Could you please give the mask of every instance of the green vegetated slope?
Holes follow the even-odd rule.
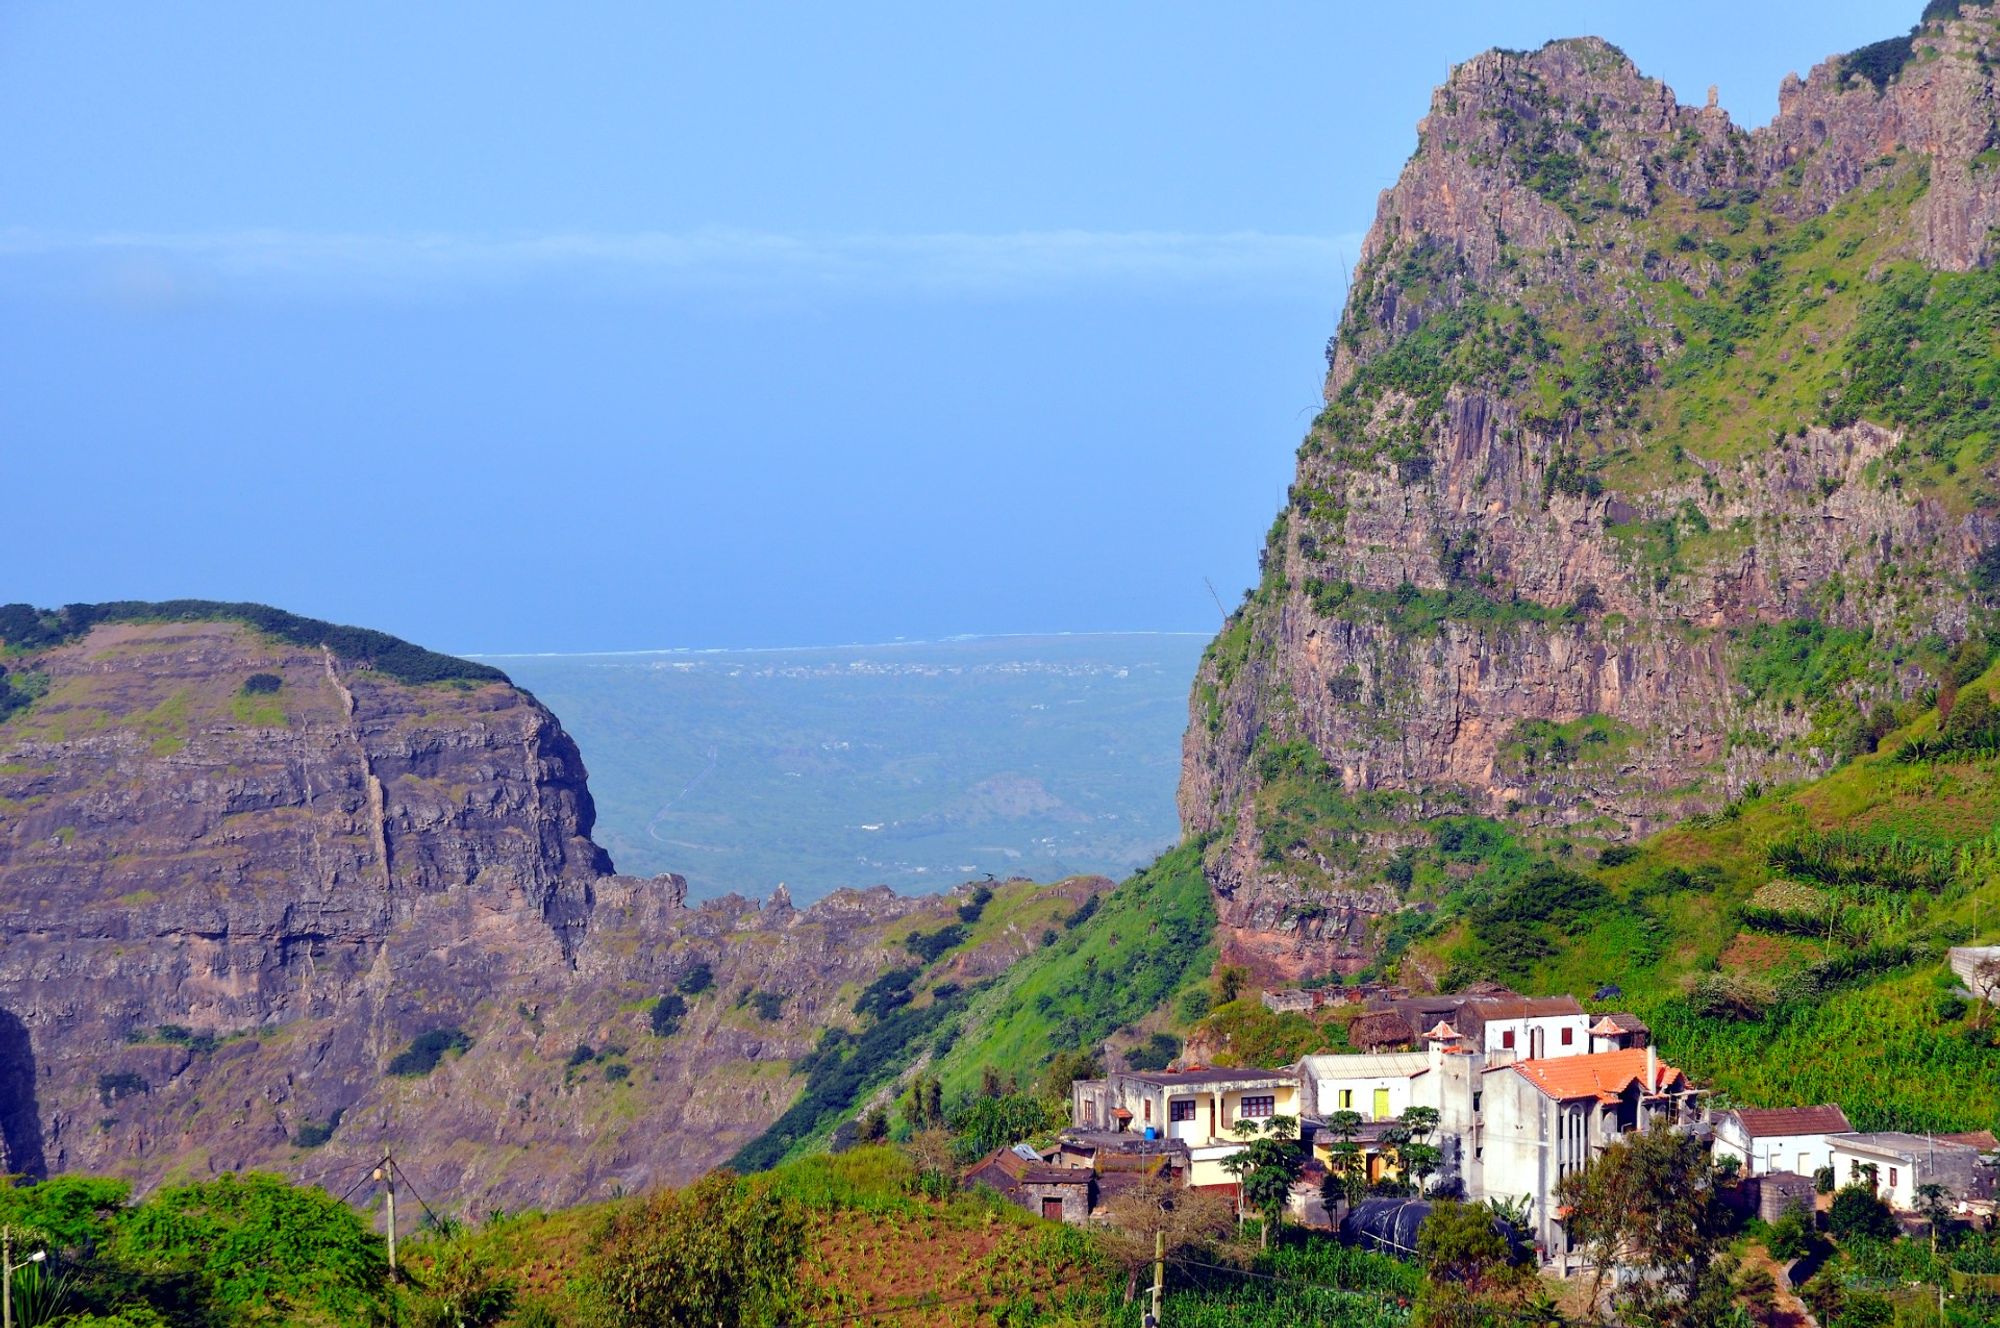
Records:
[[[823,1029],[813,1050],[793,1062],[792,1070],[807,1077],[803,1089],[777,1121],[733,1155],[730,1165],[750,1172],[823,1149],[837,1126],[853,1117],[867,1100],[952,1043],[974,1002],[1040,959],[1036,954],[1012,964],[1000,977],[970,978],[967,965],[984,947],[1006,944],[1009,938],[1040,937],[1056,932],[1080,910],[1089,915],[1095,895],[1042,887],[1022,880],[976,890],[958,910],[956,920],[937,925],[913,922],[896,938],[908,958],[852,993],[847,1017]]]
[[[1057,1053],[1094,1048],[1109,1038],[1136,1036],[1142,1023],[1181,1019],[1175,1000],[1182,991],[1205,982],[1215,959],[1215,915],[1200,862],[1200,845],[1191,843],[1176,848],[1066,920],[1041,949],[972,1001],[932,1067],[948,1094],[970,1095],[986,1066],[1021,1079],[1031,1076]]]
[[[1430,843],[1397,856],[1415,899],[1431,908],[1398,914],[1386,932],[1389,959],[1444,986],[1490,977],[1526,991],[1589,994],[1608,983],[1623,989],[1596,1007],[1634,1010],[1648,1021],[1665,1056],[1744,1105],[1840,1102],[1860,1129],[1956,1130],[2000,1127],[2000,1009],[1964,998],[1944,959],[1949,946],[2000,940],[2000,736],[1990,696],[2000,674],[1993,669],[1959,693],[1944,723],[1931,708],[1823,780],[1745,799],[1635,845],[1608,848],[1594,861],[1532,852],[1502,823],[1463,818],[1433,823]]]
[[[1124,883],[1073,902],[1019,882],[976,896],[961,911],[961,922],[913,933],[903,940],[911,958],[853,996],[853,1025],[827,1028],[815,1049],[793,1066],[808,1077],[800,1096],[772,1127],[731,1159],[739,1169],[757,1170],[823,1149],[838,1126],[919,1068],[938,1078],[949,1103],[974,1097],[987,1070],[1022,1083],[1032,1082],[1059,1053],[1094,1052],[1108,1040],[1135,1041],[1145,1033],[1199,1016],[1200,1010],[1181,1012],[1176,997],[1206,981],[1214,961],[1214,913],[1199,861],[1198,844],[1174,849]],[[1005,928],[1035,938],[1037,948],[995,976],[967,982],[958,977],[958,960]]]

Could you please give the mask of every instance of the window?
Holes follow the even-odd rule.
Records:
[[[1246,1119],[1257,1118],[1269,1118],[1275,1114],[1275,1095],[1251,1095],[1241,1098],[1238,1116]]]
[[[1152,1119],[1151,1110],[1151,1101],[1148,1099],[1143,1102],[1143,1120],[1150,1123]]]
[[[1568,1026],[1561,1029],[1560,1040],[1560,1044],[1564,1046],[1569,1046],[1573,1044],[1573,1036],[1574,1030]]]
[[[1196,1119],[1196,1102],[1193,1098],[1174,1099],[1169,1103],[1170,1121],[1175,1122],[1181,1122],[1192,1121]]]
[[[1476,1092],[1472,1096],[1472,1109],[1476,1114],[1481,1110],[1482,1093]]]
[[[1341,1089],[1339,1093],[1339,1108],[1343,1110],[1351,1110],[1353,1106],[1353,1089]]]
[[[1888,1179],[1888,1183],[1891,1189],[1895,1188],[1898,1183],[1898,1168],[1892,1166],[1889,1168]]]
[[[1502,1033],[1501,1038],[1501,1045],[1503,1049],[1514,1049],[1516,1045],[1516,1033],[1510,1029]]]

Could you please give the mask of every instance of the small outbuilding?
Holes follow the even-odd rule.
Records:
[[[985,1184],[1011,1202],[1046,1219],[1081,1225],[1088,1219],[1093,1205],[1094,1172],[1088,1167],[1063,1166],[1028,1157],[1013,1148],[1000,1148],[964,1172],[963,1183],[967,1188]]]

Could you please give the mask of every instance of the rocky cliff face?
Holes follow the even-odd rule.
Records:
[[[36,699],[0,721],[0,1127],[8,1171],[92,1170],[155,1179],[261,1166],[340,1187],[391,1146],[431,1201],[476,1214],[495,1204],[558,1204],[647,1184],[684,1181],[721,1162],[783,1112],[802,1082],[790,1067],[826,1027],[854,1025],[853,991],[900,962],[907,932],[948,919],[961,899],[846,891],[800,913],[781,894],[761,907],[736,897],[687,908],[680,879],[620,877],[590,837],[593,810],[577,748],[547,709],[503,681],[402,682],[327,648],[295,645],[234,622],[102,623],[78,639],[6,660],[10,680]],[[1002,932],[950,960],[961,981],[984,975],[1036,943]],[[702,964],[713,978],[667,1035],[656,1033],[648,1008]],[[386,1072],[425,1033],[464,1035],[428,1075]]]
[[[1721,806],[1749,788],[1819,772],[1866,739],[1866,712],[1934,686],[1939,660],[1984,617],[1974,567],[1996,540],[1991,396],[1951,362],[1992,357],[1992,229],[2000,219],[2000,106],[1991,79],[2000,33],[1991,8],[1926,22],[1909,41],[1830,60],[1785,84],[1776,121],[1745,133],[1716,106],[1688,107],[1608,44],[1588,38],[1470,59],[1437,91],[1410,164],[1381,201],[1329,359],[1325,409],[1301,447],[1296,479],[1264,552],[1264,577],[1209,651],[1195,687],[1179,798],[1185,825],[1213,837],[1208,862],[1232,958],[1278,973],[1360,968],[1374,951],[1372,921],[1398,902],[1384,859],[1424,818],[1457,811],[1516,818],[1553,836],[1618,839]],[[1906,348],[1929,342],[1941,368],[1901,374]]]

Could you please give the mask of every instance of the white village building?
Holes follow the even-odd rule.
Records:
[[[1822,1167],[1833,1165],[1833,1138],[1853,1130],[1840,1106],[1827,1104],[1816,1106],[1766,1109],[1740,1108],[1718,1113],[1714,1119],[1714,1154],[1717,1160],[1732,1156],[1738,1160],[1745,1176],[1763,1176],[1775,1173],[1793,1173],[1809,1177]]]

